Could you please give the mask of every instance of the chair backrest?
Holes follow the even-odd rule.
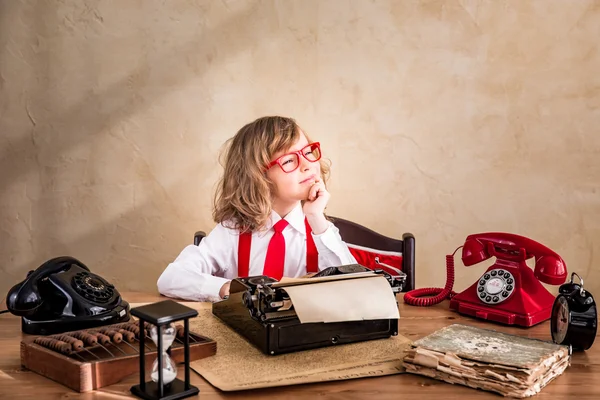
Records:
[[[194,235],[194,245],[198,246],[201,241],[205,236],[206,238],[206,233],[203,231],[196,231]]]
[[[339,229],[340,235],[347,244],[351,252],[360,264],[372,269],[379,268],[390,271],[386,266],[388,266],[399,269],[407,275],[406,279],[406,283],[402,291],[404,292],[415,289],[415,237],[410,233],[404,233],[401,240],[385,236],[370,229],[354,222],[337,217],[329,216],[335,226]],[[380,261],[383,264],[375,264]]]
[[[404,233],[401,240],[385,236],[354,222],[337,217],[328,216],[339,230],[342,238],[347,244],[351,252],[355,257],[359,263],[369,268],[376,268],[387,269],[383,265],[373,265],[372,261],[376,259],[384,264],[387,264],[399,269],[407,275],[406,282],[402,291],[404,292],[415,289],[415,237],[410,233]],[[204,231],[197,231],[194,235],[194,244],[199,245],[200,241],[207,235]]]

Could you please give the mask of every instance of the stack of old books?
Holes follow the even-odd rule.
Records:
[[[447,382],[499,393],[505,396],[522,398],[534,395],[563,372],[569,364],[570,352],[568,347],[548,342],[459,324],[455,324],[439,330],[413,343],[403,360],[403,364],[407,372],[423,375]]]

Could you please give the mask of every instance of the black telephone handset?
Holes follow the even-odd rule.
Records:
[[[73,257],[63,256],[48,260],[34,271],[30,271],[25,280],[15,286],[9,291],[6,299],[8,310],[13,314],[22,317],[22,329],[24,333],[32,334],[45,335],[75,330],[84,329],[126,321],[130,319],[129,304],[123,300],[114,286],[101,277],[91,272],[88,267]]]

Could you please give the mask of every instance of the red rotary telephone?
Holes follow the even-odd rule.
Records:
[[[444,289],[432,288],[417,289],[406,293],[404,299],[407,304],[421,306],[430,306],[450,297],[450,309],[460,313],[504,324],[529,327],[546,320],[550,318],[553,303],[555,298],[539,281],[552,285],[561,285],[567,277],[567,270],[564,260],[556,253],[539,243],[522,236],[505,233],[492,232],[472,235],[468,236],[462,248],[462,260],[465,266],[471,266],[495,256],[496,261],[479,279],[463,292],[456,294],[452,291],[454,280],[454,254],[446,256],[447,268],[447,281]],[[526,264],[526,260],[535,257],[535,266],[534,271]],[[435,297],[423,298],[419,297],[433,295]]]

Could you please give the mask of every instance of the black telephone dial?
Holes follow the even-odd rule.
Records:
[[[22,331],[27,334],[46,335],[84,329],[126,321],[130,319],[129,304],[123,300],[114,286],[99,276],[90,272],[89,268],[73,257],[63,256],[48,260],[34,271],[30,271],[24,281],[14,286],[8,293],[6,301],[9,311],[13,314],[22,317]]]

